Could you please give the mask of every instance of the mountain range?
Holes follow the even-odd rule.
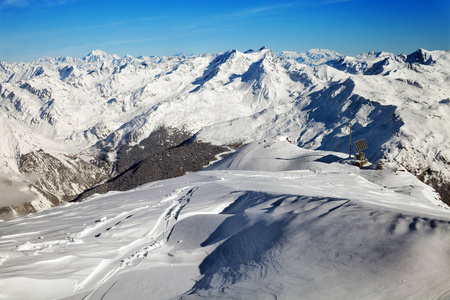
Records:
[[[278,54],[266,48],[241,52],[233,49],[224,53],[165,57],[120,57],[97,50],[82,58],[44,58],[31,63],[0,63],[0,217],[0,299],[405,299],[450,299],[450,197],[450,135],[447,127],[450,116],[450,51],[429,51],[421,49],[406,56],[374,51],[351,58],[329,50],[314,49],[304,53],[284,52]],[[364,150],[368,162],[360,167],[353,142],[364,139],[369,147]]]
[[[221,153],[239,148],[253,141],[285,134],[298,147],[348,153],[350,126],[353,141],[365,139],[369,147],[365,153],[370,162],[395,162],[437,190],[445,202],[450,203],[450,135],[448,129],[450,114],[450,51],[429,51],[422,49],[408,55],[396,55],[384,52],[371,52],[354,57],[344,56],[329,50],[312,50],[306,53],[284,52],[278,54],[264,47],[258,50],[239,51],[231,50],[224,53],[165,57],[131,56],[120,57],[97,50],[82,58],[43,58],[31,63],[0,63],[0,160],[1,218],[8,219],[49,208],[99,192],[130,189],[151,180],[165,179],[201,169]]]

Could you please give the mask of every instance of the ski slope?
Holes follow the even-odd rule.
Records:
[[[346,154],[304,149],[289,143],[285,137],[263,139],[253,143],[202,171],[169,180],[154,182],[126,192],[113,192],[93,196],[81,203],[67,204],[53,209],[0,223],[0,298],[7,299],[187,299],[207,298],[224,299],[445,299],[450,297],[450,209],[438,200],[435,192],[395,163],[387,163],[382,171],[375,168],[360,169],[347,163]]]

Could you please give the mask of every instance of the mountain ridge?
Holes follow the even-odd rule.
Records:
[[[175,128],[191,136],[195,134],[199,141],[220,145],[243,143],[279,134],[288,134],[297,145],[308,148],[341,151],[348,150],[348,122],[353,119],[354,139],[366,138],[369,145],[366,155],[372,161],[384,158],[402,163],[412,172],[441,191],[444,199],[450,177],[449,133],[442,131],[450,115],[446,100],[450,92],[447,84],[449,77],[450,51],[428,51],[421,49],[409,55],[395,55],[387,53],[368,53],[354,58],[344,57],[328,60],[324,63],[306,65],[265,48],[255,51],[240,52],[232,49],[224,53],[188,56],[123,58],[100,51],[93,51],[84,58],[45,58],[29,64],[12,64],[0,63],[0,108],[5,139],[0,149],[0,157],[3,175],[30,185],[43,204],[49,192],[61,202],[68,192],[74,198],[76,192],[87,189],[114,175],[113,167],[120,147],[137,145],[160,127]],[[53,171],[45,167],[44,155],[75,176],[77,171],[89,165],[93,173],[82,175],[83,179],[70,190],[70,184],[54,182],[59,192],[49,191],[41,175]],[[41,166],[20,170],[23,155],[42,161]],[[30,182],[25,176],[37,174],[40,182]],[[40,148],[46,155],[37,153]]]

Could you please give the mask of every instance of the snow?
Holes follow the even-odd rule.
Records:
[[[93,159],[100,143],[112,150],[107,156],[114,158],[117,148],[124,143],[137,144],[161,126],[179,129],[196,135],[199,140],[222,145],[237,143],[247,143],[277,135],[289,135],[294,143],[304,148],[346,152],[348,148],[348,123],[352,119],[354,140],[365,138],[369,146],[367,157],[373,161],[384,158],[401,164],[417,175],[430,171],[426,178],[450,183],[449,155],[450,137],[447,130],[450,111],[448,100],[450,93],[450,52],[419,50],[409,55],[396,55],[384,52],[371,52],[355,57],[345,57],[333,51],[314,49],[306,53],[283,52],[280,56],[266,47],[256,51],[240,52],[232,49],[224,53],[195,56],[151,57],[119,57],[96,49],[83,58],[44,58],[29,64],[0,64],[0,155],[1,175],[28,184],[32,183],[20,171],[20,155],[41,150],[69,165],[67,155],[89,161]],[[299,57],[308,58],[308,62],[298,61]]]
[[[80,203],[66,205],[24,217],[0,223],[0,299],[125,299],[216,298],[252,299],[291,298],[336,299],[360,298],[365,299],[408,298],[429,299],[450,297],[450,209],[436,201],[436,194],[397,164],[388,162],[381,171],[374,168],[360,169],[349,164],[344,153],[304,149],[292,144],[284,137],[262,138],[202,171],[177,178],[150,183],[126,192],[110,192],[104,195],[95,195]]]
[[[338,53],[338,52],[326,49],[311,49],[310,51],[298,53],[294,51],[282,51],[281,54],[282,56],[287,58],[294,59],[299,62],[304,64],[311,65],[318,65],[326,63],[332,60],[336,60],[344,56]]]

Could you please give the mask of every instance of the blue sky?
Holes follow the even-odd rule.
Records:
[[[31,61],[44,56],[66,56],[83,57],[92,50],[101,49],[111,54],[126,55],[171,55],[181,52],[196,54],[223,52],[229,49],[248,50],[266,46],[276,52],[287,50],[300,52],[315,48],[327,48],[348,55],[355,55],[373,50],[399,53],[410,53],[420,48],[431,50],[450,49],[450,0],[424,0],[420,1],[382,0],[373,1],[355,0],[295,0],[267,0],[251,1],[237,0],[199,1],[81,0],[0,0],[0,60],[8,62]]]

